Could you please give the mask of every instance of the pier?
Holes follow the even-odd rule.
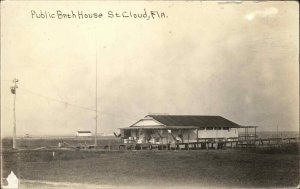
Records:
[[[282,146],[286,144],[297,143],[299,138],[293,137],[291,138],[262,138],[252,139],[244,140],[246,139],[232,140],[223,140],[219,138],[217,139],[200,139],[196,142],[181,142],[165,144],[145,143],[141,144],[133,142],[129,143],[115,144],[99,145],[96,147],[92,145],[88,146],[78,146],[77,149],[89,149],[108,150],[106,151],[114,150],[112,151],[119,150],[200,150],[223,149],[243,148],[264,147],[278,147]]]

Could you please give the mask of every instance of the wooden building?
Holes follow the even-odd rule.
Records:
[[[147,143],[154,144],[161,144],[184,143],[199,142],[199,140],[211,140],[209,139],[224,141],[237,141],[239,138],[239,129],[245,129],[245,134],[248,134],[248,128],[255,128],[255,134],[256,132],[256,126],[242,126],[220,116],[182,115],[148,115],[128,127],[120,128],[122,138],[124,139],[124,143],[132,143],[143,144]]]
[[[76,137],[91,137],[92,135],[91,131],[77,131],[76,133]]]

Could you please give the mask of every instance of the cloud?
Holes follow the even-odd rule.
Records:
[[[248,21],[252,21],[253,20],[257,17],[265,18],[267,17],[271,17],[275,16],[278,12],[278,9],[273,7],[268,7],[270,8],[267,8],[263,10],[256,11],[246,14],[245,17]]]

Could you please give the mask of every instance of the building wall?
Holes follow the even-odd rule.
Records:
[[[227,138],[238,137],[238,129],[236,128],[229,128],[229,130],[216,130],[215,128],[212,130],[198,130],[198,134],[199,138]]]
[[[185,142],[197,142],[197,130],[186,130],[188,131],[184,131],[183,136],[184,143]]]
[[[171,130],[170,134],[167,129],[162,130],[154,129],[144,129],[140,128],[142,129],[132,130],[128,130],[128,135],[130,138],[128,139],[135,141],[139,143],[149,143],[147,142],[161,144],[174,143],[177,141],[176,140],[180,142],[196,142],[197,140],[197,129],[177,129]],[[233,138],[238,137],[238,129],[236,128],[231,128],[227,130],[222,129],[213,128],[213,130],[205,130],[207,129],[202,130],[198,129],[198,136],[200,139],[203,138]]]
[[[201,138],[237,138],[238,136],[238,129],[236,128],[231,128],[228,130],[219,130],[215,129],[211,130],[198,130],[198,137]],[[188,142],[197,142],[197,130],[195,129],[193,130],[172,130],[172,135],[176,137],[179,141]],[[174,141],[175,143],[174,137],[170,136],[170,133],[169,135],[169,142],[173,143]],[[178,136],[182,136],[182,139],[178,138]]]

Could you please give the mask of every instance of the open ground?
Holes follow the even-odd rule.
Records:
[[[33,150],[33,148],[25,148],[15,151],[4,147],[10,142],[6,141],[2,152],[3,164],[3,177],[6,177],[12,169],[21,180],[21,186],[24,188],[41,188],[54,187],[69,188],[63,186],[72,186],[74,188],[87,188],[124,187],[139,187],[144,188],[158,186],[168,188],[196,187],[233,188],[231,187],[244,188],[252,187],[271,188],[280,187],[278,188],[294,187],[299,184],[299,145],[294,143],[280,148],[250,149],[239,150],[235,149],[219,150],[194,150],[186,151],[182,150],[172,151],[147,150],[139,151],[107,151],[85,150],[69,150],[51,149]],[[35,147],[34,144],[41,143],[41,141],[32,139],[31,142],[23,143]],[[50,139],[48,139],[49,144],[54,141]],[[47,144],[47,139],[42,141]]]

